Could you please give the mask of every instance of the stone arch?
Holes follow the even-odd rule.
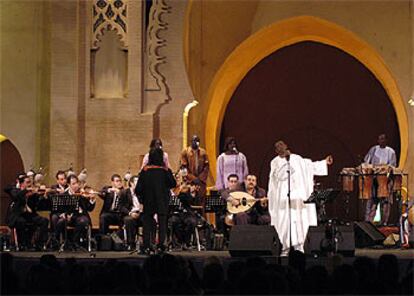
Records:
[[[205,126],[206,149],[210,159],[212,176],[215,176],[216,160],[219,142],[221,125],[227,105],[240,82],[251,69],[265,57],[282,48],[303,41],[313,41],[332,46],[340,49],[354,57],[370,70],[382,85],[386,91],[396,112],[401,140],[400,161],[399,166],[403,167],[406,161],[408,152],[408,119],[402,98],[395,79],[382,58],[378,52],[355,34],[336,24],[313,16],[298,16],[269,25],[248,38],[237,47],[228,57],[216,74],[210,87],[207,98],[208,110]]]

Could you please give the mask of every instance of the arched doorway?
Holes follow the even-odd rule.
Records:
[[[400,149],[400,137],[396,114],[389,98],[381,84],[367,68],[352,56],[337,48],[316,42],[305,41],[282,48],[263,59],[247,73],[233,94],[227,106],[221,128],[221,144],[226,136],[235,136],[238,141],[239,149],[246,154],[250,171],[258,176],[260,185],[266,188],[270,169],[269,164],[274,155],[274,141],[283,138],[294,153],[317,160],[322,159],[329,153],[333,154],[335,161],[329,172],[329,176],[316,178],[325,187],[338,187],[338,174],[343,167],[357,166],[371,145],[376,143],[376,136],[384,131],[388,136],[389,143],[398,153]],[[343,204],[340,200],[327,211],[331,216],[343,216]],[[351,218],[358,219],[356,195],[351,202]]]
[[[0,156],[1,162],[0,175],[0,192],[1,218],[0,225],[5,225],[6,214],[8,206],[10,202],[10,197],[4,192],[4,188],[8,185],[15,183],[16,175],[20,172],[24,172],[24,168],[22,159],[20,154],[17,149],[11,141],[4,137],[0,135]]]
[[[407,157],[408,147],[408,121],[404,103],[395,80],[377,51],[353,33],[333,23],[311,16],[300,16],[275,23],[259,31],[244,41],[231,53],[215,76],[208,93],[208,112],[205,124],[205,136],[207,152],[211,163],[211,173],[215,177],[216,160],[219,150],[219,141],[222,123],[227,105],[236,89],[249,71],[265,58],[281,48],[304,41],[312,41],[332,46],[346,52],[365,66],[375,77],[380,83],[390,99],[396,114],[400,135],[401,146],[400,151],[400,166],[404,166]]]

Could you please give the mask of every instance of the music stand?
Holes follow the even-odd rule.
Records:
[[[318,209],[319,209],[318,214],[318,222],[319,222],[323,223],[327,221],[326,217],[326,213],[325,204],[329,202],[331,202],[339,195],[340,191],[341,190],[331,189],[333,188],[329,188],[324,190],[314,191],[305,203],[315,203]]]
[[[75,196],[68,194],[56,194],[54,195],[50,195],[49,197],[51,201],[52,207],[52,212],[64,213],[65,215],[65,223],[64,230],[65,228],[64,240],[59,249],[59,253],[63,251],[67,243],[67,219],[66,215],[74,212],[79,210],[79,201],[80,197],[79,196]]]
[[[227,203],[224,199],[219,196],[211,196],[206,198],[205,207],[205,212],[215,212],[215,213],[223,210],[227,207]]]
[[[176,213],[181,211],[182,209],[182,204],[179,197],[174,195],[170,195],[169,200],[169,211],[173,213]]]
[[[75,196],[67,194],[56,194],[54,195],[50,195],[49,197],[51,201],[52,205],[52,212],[67,213],[71,213],[76,211],[79,210],[79,196]]]

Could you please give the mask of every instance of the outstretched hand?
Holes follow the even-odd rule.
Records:
[[[328,155],[325,160],[326,160],[327,164],[329,165],[333,164],[333,159],[332,155]]]

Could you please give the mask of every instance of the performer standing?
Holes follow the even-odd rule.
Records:
[[[170,190],[176,186],[176,181],[170,169],[165,166],[163,159],[163,152],[160,148],[150,149],[148,165],[145,166],[140,173],[135,192],[140,199],[140,202],[143,203],[144,211],[143,215],[144,229],[144,235],[143,248],[142,252],[146,254],[150,254],[150,235],[153,218],[155,212],[158,216],[159,230],[159,240],[158,249],[161,253],[166,250],[165,242],[167,230],[167,219]]]
[[[217,177],[215,186],[217,190],[222,190],[228,187],[226,181],[229,175],[233,174],[237,175],[239,180],[243,180],[248,174],[248,169],[246,156],[242,153],[238,151],[236,141],[234,137],[227,137],[225,141],[224,148],[224,152],[218,157],[217,162]]]
[[[378,145],[372,146],[364,159],[365,163],[376,165],[388,165],[396,167],[396,155],[395,151],[391,147],[387,146],[387,138],[385,134],[380,134],[378,137]],[[378,198],[377,193],[378,187],[378,183],[375,177],[373,183],[373,188],[372,192],[373,196],[367,201],[365,216],[365,220],[371,222],[373,221],[376,213],[377,206],[379,203],[382,204],[382,208],[383,212],[381,219],[381,225],[387,225],[390,213],[390,204],[392,204],[392,189],[388,197],[382,199]],[[391,181],[388,185],[390,189],[392,186]]]
[[[163,150],[163,147],[161,139],[157,138],[156,138],[151,141],[150,146],[149,145],[150,150],[153,149],[157,148]],[[163,159],[164,165],[166,168],[170,168],[169,160],[168,155],[166,152],[163,152]],[[149,158],[149,153],[146,153],[143,159],[141,166],[141,171],[144,167],[144,166],[148,164]]]
[[[313,191],[313,179],[314,175],[328,175],[327,165],[331,165],[334,162],[332,156],[327,156],[325,160],[313,162],[309,159],[305,159],[296,154],[291,154],[286,144],[282,141],[276,141],[275,146],[277,155],[271,162],[271,169],[269,179],[269,210],[271,218],[271,225],[275,226],[277,232],[282,245],[282,256],[287,256],[290,246],[297,250],[304,251],[304,242],[310,225],[316,225],[317,221],[317,215],[315,205],[304,203],[309,197]],[[290,203],[288,196],[290,188]]]
[[[189,183],[197,178],[200,182],[199,183],[200,189],[198,195],[204,198],[206,190],[206,186],[209,170],[209,163],[208,156],[205,150],[200,147],[200,140],[198,135],[194,135],[191,141],[191,145],[182,151],[180,160],[181,168],[186,168],[187,172],[186,178]]]

